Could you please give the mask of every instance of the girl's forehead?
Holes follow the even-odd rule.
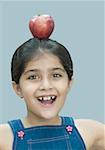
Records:
[[[25,71],[27,69],[36,68],[40,68],[38,69],[43,68],[43,69],[50,68],[54,68],[55,66],[55,68],[59,67],[63,69],[64,69],[63,65],[61,63],[58,57],[52,54],[45,53],[40,55],[39,55],[32,58],[27,64],[25,68]]]

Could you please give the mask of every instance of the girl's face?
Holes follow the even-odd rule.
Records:
[[[42,119],[50,119],[58,115],[58,114],[60,110],[64,104],[67,93],[69,89],[70,83],[68,76],[62,65],[59,60],[58,57],[52,54],[45,53],[41,55],[37,57],[36,57],[28,63],[23,73],[20,78],[20,81],[18,85],[15,84],[15,90],[18,95],[23,97],[26,103],[28,111],[28,113],[33,115]]]

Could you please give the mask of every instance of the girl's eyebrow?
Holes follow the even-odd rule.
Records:
[[[25,72],[24,71],[24,75],[30,72],[40,72],[40,70],[38,69],[32,69],[30,70],[29,70]],[[53,71],[59,70],[63,72],[64,72],[66,71],[62,68],[52,68],[48,70]]]
[[[30,69],[32,70],[28,70],[24,72],[24,75],[30,72],[39,72],[39,70],[37,69]]]
[[[54,68],[50,70],[54,71],[59,70],[63,72],[64,72],[66,71],[62,68]]]

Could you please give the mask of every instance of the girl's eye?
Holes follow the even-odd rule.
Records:
[[[60,74],[56,74],[58,73],[52,75],[54,76],[52,77],[57,78],[61,78],[63,76]]]
[[[39,79],[39,76],[37,75],[32,75],[27,78],[30,80],[35,80]]]

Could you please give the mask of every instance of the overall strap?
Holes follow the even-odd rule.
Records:
[[[74,121],[72,117],[62,117],[62,125],[64,125],[68,126],[69,125],[74,126]]]
[[[13,134],[14,134],[19,131],[24,130],[24,129],[21,123],[20,119],[16,120],[8,121],[9,124],[13,132]]]
[[[68,135],[70,136],[70,140],[71,146],[73,150],[86,150],[86,147],[82,137],[81,136],[78,130],[75,125],[74,120],[72,117],[62,117],[62,124],[68,126],[68,127],[71,126],[74,128],[72,129],[74,130],[70,131],[71,133]],[[69,131],[67,132],[69,133]]]

